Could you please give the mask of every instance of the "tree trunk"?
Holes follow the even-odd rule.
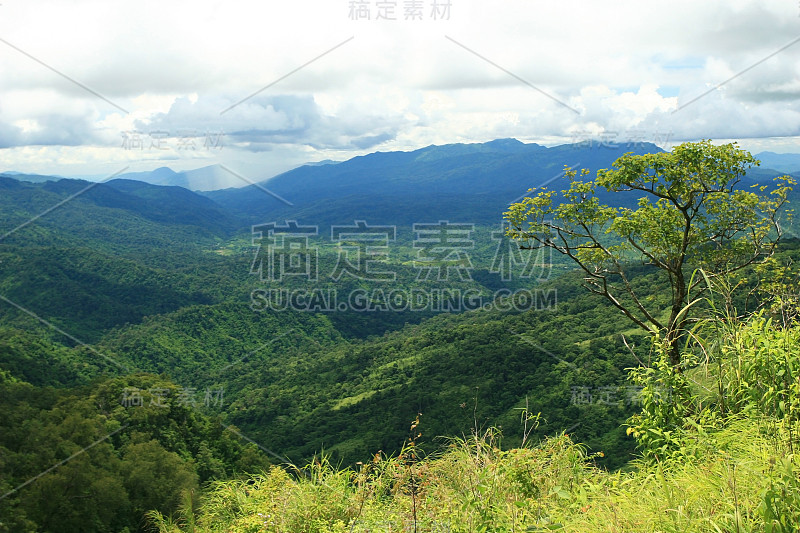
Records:
[[[676,274],[673,290],[673,302],[665,339],[666,347],[670,360],[670,362],[677,372],[681,372],[680,362],[681,364],[680,340],[683,334],[685,323],[685,315],[680,315],[687,296],[686,286],[682,270],[679,268]]]
[[[667,341],[667,345],[666,347],[672,367],[679,373],[682,372],[681,365],[680,367],[681,360],[680,345],[679,347],[678,337],[674,337],[671,341]]]

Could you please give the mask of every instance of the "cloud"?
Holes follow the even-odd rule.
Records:
[[[287,168],[304,160],[341,159],[376,150],[413,149],[432,143],[477,142],[504,136],[549,143],[569,142],[579,132],[647,135],[687,140],[705,138],[771,139],[784,150],[796,143],[800,92],[800,43],[785,47],[800,36],[800,7],[791,2],[759,2],[755,0],[659,1],[481,2],[477,0],[452,0],[450,20],[431,20],[427,1],[423,21],[404,20],[402,2],[397,3],[397,20],[350,20],[347,0],[270,3],[240,0],[203,2],[146,0],[123,4],[89,0],[68,3],[44,0],[0,5],[0,36],[29,55],[0,42],[0,155],[7,165],[30,165],[35,152],[55,167],[81,168],[87,173],[122,162],[144,166],[162,161],[232,162],[238,159],[254,168]],[[126,131],[168,132],[171,138],[224,133],[225,150],[213,153],[170,150],[126,153],[119,147]],[[87,87],[128,111],[122,111],[88,91]]]
[[[384,113],[373,113],[367,108],[351,102],[344,103],[333,113],[325,113],[317,103],[312,95],[279,95],[270,97],[256,96],[226,111],[233,104],[230,98],[218,97],[178,98],[167,112],[155,114],[148,119],[135,121],[136,130],[149,132],[160,131],[179,136],[182,132],[224,132],[228,143],[249,151],[271,151],[274,144],[287,144],[306,145],[318,149],[369,149],[393,139],[404,121],[397,113],[386,113],[385,106],[380,106]]]
[[[29,93],[22,91],[8,91],[0,106],[0,149],[19,146],[76,146],[101,142],[102,136],[95,126],[98,114],[92,107],[81,100],[75,100],[53,91],[45,90],[37,90]],[[30,98],[32,96],[36,99],[36,103]]]

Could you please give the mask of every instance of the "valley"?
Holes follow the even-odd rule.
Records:
[[[482,144],[433,146],[412,152],[377,153],[334,164],[301,167],[254,186],[197,193],[174,185],[155,185],[126,178],[99,183],[6,173],[0,177],[0,459],[0,531],[134,531],[147,511],[174,514],[188,492],[283,464],[296,473],[321,456],[338,468],[355,468],[381,453],[395,457],[407,447],[411,423],[419,434],[413,441],[420,454],[440,454],[453,439],[501,431],[505,450],[565,434],[585,446],[598,469],[630,470],[637,446],[623,424],[642,408],[641,387],[628,381],[628,369],[653,363],[650,337],[603,298],[582,289],[583,275],[561,255],[521,249],[503,234],[503,212],[535,186],[565,187],[564,165],[607,169],[628,148],[547,147],[505,139]],[[670,307],[669,286],[652,265],[640,265],[631,281],[640,297],[664,315]],[[600,198],[619,207],[635,206],[632,193],[603,193]],[[749,173],[741,189],[779,172],[761,168]],[[797,255],[798,243],[788,238],[780,249],[781,258]],[[634,153],[662,152],[653,145],[639,145]],[[535,427],[526,425],[528,415],[537,415]],[[749,269],[745,282],[756,282],[756,274]],[[63,465],[38,478],[51,464]]]

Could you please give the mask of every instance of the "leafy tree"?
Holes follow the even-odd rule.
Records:
[[[734,143],[716,146],[707,141],[682,143],[670,152],[640,155],[625,154],[614,162],[613,169],[598,170],[595,180],[578,179],[577,170],[566,170],[571,185],[559,195],[543,187],[533,196],[511,205],[505,216],[509,223],[508,235],[519,242],[522,248],[550,247],[573,260],[585,272],[584,287],[606,298],[627,317],[656,337],[663,337],[672,365],[680,369],[679,341],[685,331],[689,295],[695,289],[702,291],[701,279],[692,277],[693,270],[701,268],[711,276],[724,276],[771,254],[781,234],[778,215],[795,182],[788,176],[776,178],[777,186],[769,193],[766,186],[756,187],[755,192],[741,189],[741,180],[747,169],[760,163]],[[633,284],[633,272],[638,263],[657,268],[667,279],[671,288],[671,304],[667,315],[658,304],[641,298],[641,291]],[[612,193],[642,194],[635,209],[605,205],[598,196],[598,187]],[[581,169],[580,179],[591,172],[587,169]]]
[[[120,474],[132,504],[134,520],[141,520],[147,511],[155,509],[162,513],[167,514],[176,510],[181,502],[181,496],[184,491],[198,490],[198,478],[191,463],[184,460],[176,453],[166,451],[155,439],[151,441],[127,445],[123,451],[123,460],[120,467]]]

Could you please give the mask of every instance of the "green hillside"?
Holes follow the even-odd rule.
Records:
[[[793,531],[799,515],[794,450],[797,445],[797,274],[800,240],[784,239],[770,265],[751,265],[707,282],[714,287],[692,305],[681,367],[668,367],[658,344],[608,300],[583,288],[589,274],[558,255],[521,250],[500,231],[502,195],[489,193],[497,172],[515,172],[507,191],[520,185],[538,157],[536,180],[575,151],[500,141],[479,146],[451,145],[405,154],[383,154],[295,172],[310,192],[306,203],[279,213],[254,200],[231,207],[239,190],[204,196],[182,189],[121,180],[91,186],[78,180],[29,182],[0,178],[0,532],[273,531],[425,531]],[[661,322],[669,318],[675,290],[658,266],[631,253],[623,257],[630,293],[621,293],[617,305],[633,305],[633,294]],[[388,192],[405,174],[429,193],[424,201]],[[384,182],[372,183],[380,169],[394,169]],[[586,153],[600,165],[610,154]],[[468,180],[484,189],[464,189]]]
[[[676,374],[668,363],[668,354],[654,345],[652,366],[631,371],[630,382],[642,386],[641,410],[627,421],[627,433],[637,440],[642,456],[622,471],[610,472],[597,466],[606,454],[589,450],[570,432],[509,444],[508,435],[537,429],[540,419],[527,410],[521,411],[523,424],[514,428],[474,427],[465,437],[446,439],[444,449],[428,455],[420,444],[426,437],[421,415],[410,419],[401,451],[381,453],[344,470],[323,453],[301,469],[276,467],[247,479],[211,484],[197,505],[185,506],[172,520],[155,511],[149,517],[161,533],[243,531],[321,531],[332,532],[389,530],[443,531],[684,532],[792,532],[800,525],[800,465],[796,453],[800,423],[800,389],[797,378],[800,367],[800,329],[796,324],[781,326],[800,312],[798,306],[779,306],[738,319],[724,304],[732,294],[722,285],[709,299],[710,309],[696,329],[694,349],[684,352],[686,370]]]

